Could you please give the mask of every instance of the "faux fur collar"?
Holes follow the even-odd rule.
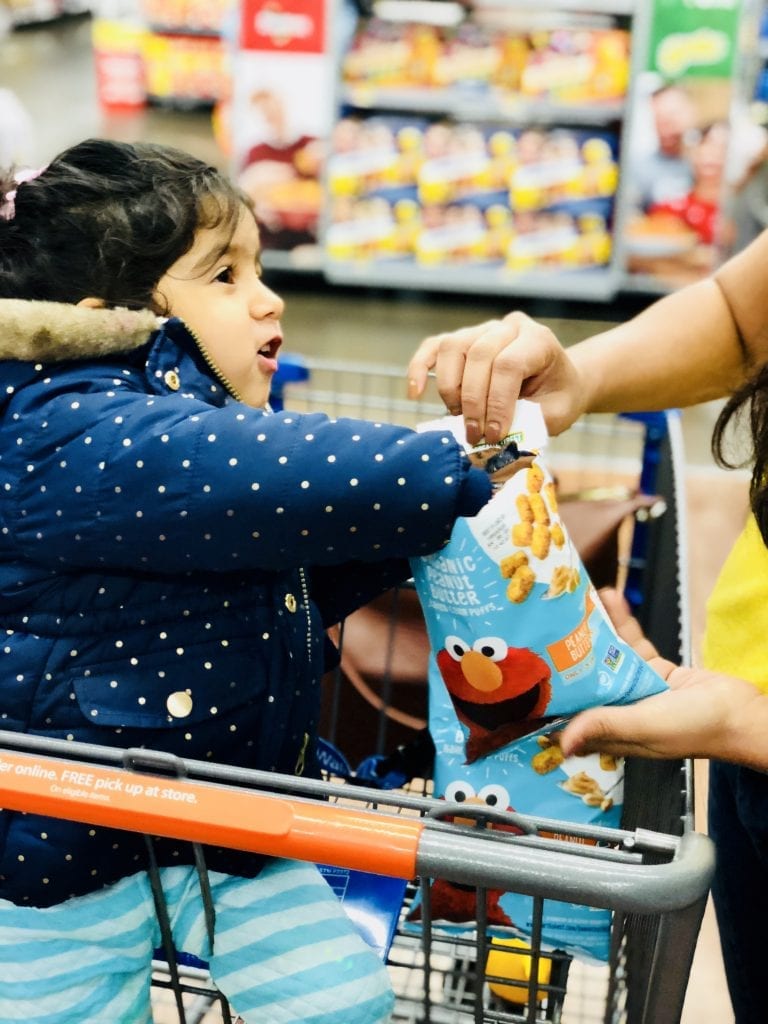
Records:
[[[64,303],[7,299],[0,299],[0,359],[43,362],[91,358],[133,350],[144,344],[158,325],[158,318],[149,310],[132,311],[125,309],[95,309]]]

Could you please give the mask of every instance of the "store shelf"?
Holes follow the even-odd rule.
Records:
[[[638,5],[634,0],[554,0],[554,2],[542,2],[542,0],[515,0],[514,8],[522,12],[537,12],[544,9],[558,13],[601,14],[620,17],[631,16],[636,12]],[[505,6],[504,0],[474,0],[473,7],[478,10],[495,9]]]
[[[503,295],[571,299],[590,301],[609,301],[616,295],[620,277],[609,268],[590,268],[570,271],[542,270],[514,273],[502,268],[462,265],[415,268],[411,261],[377,261],[372,263],[329,261],[325,266],[325,274],[328,280],[337,284],[384,287],[399,289],[420,289],[444,292]]]
[[[92,6],[89,0],[10,0],[4,4],[3,17],[3,24],[7,21],[9,27],[23,29],[32,27],[64,18],[80,16],[91,12]]]
[[[540,0],[515,0],[514,5],[501,0],[473,0],[472,6],[476,11],[495,10],[512,7],[522,13],[539,12],[543,9],[556,13],[593,14],[622,17],[631,16],[637,9],[636,0],[556,0],[544,3]],[[462,4],[453,0],[379,0],[372,5],[375,16],[401,20],[414,20],[427,21],[432,24],[452,24],[462,15]]]
[[[325,178],[326,199],[323,232],[328,280],[343,284],[604,301],[614,297],[619,274],[612,244],[623,127],[628,115],[627,93],[631,62],[631,17],[637,5],[620,0],[505,4],[502,0],[481,0],[465,5],[384,0],[373,6],[373,18],[360,18],[346,50],[337,56],[336,118]],[[445,8],[444,19],[431,17],[433,10]]]
[[[596,126],[611,124],[624,116],[626,104],[622,101],[579,103],[562,103],[541,99],[526,100],[510,96],[491,96],[468,87],[442,90],[432,89],[376,89],[341,86],[339,99],[342,105],[363,110],[386,110],[399,112],[445,116],[458,121],[502,121],[513,126],[533,125]]]
[[[634,274],[625,274],[622,278],[620,284],[620,291],[627,293],[632,293],[648,295],[662,295],[667,294],[670,290],[670,285],[661,278],[650,274],[632,273]]]
[[[274,249],[266,249],[262,251],[261,262],[265,270],[283,271],[305,273],[322,273],[325,269],[325,264],[323,250],[319,245],[303,245],[290,250],[283,251]]]
[[[196,37],[219,39],[223,36],[219,29],[213,27],[199,26],[192,26],[183,24],[169,23],[160,23],[152,22],[146,25],[147,31],[160,35]]]
[[[215,105],[217,101],[216,97],[195,96],[191,97],[168,95],[156,95],[150,92],[146,96],[146,103],[151,107],[173,111],[181,113],[209,112]]]

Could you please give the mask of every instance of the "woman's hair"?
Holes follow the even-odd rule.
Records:
[[[152,298],[155,287],[168,268],[192,246],[197,229],[224,226],[233,234],[247,198],[217,169],[182,151],[153,144],[131,144],[92,138],[68,149],[55,158],[37,178],[15,186],[12,176],[0,174],[0,197],[16,189],[11,219],[0,220],[0,297],[34,299],[74,303],[86,297],[97,297],[109,305],[152,309],[164,315]]]
[[[750,379],[729,398],[718,415],[712,435],[712,452],[718,464],[727,468],[737,468],[751,463],[753,468],[750,485],[750,505],[764,541],[768,546],[768,363],[759,369]],[[727,430],[745,419],[749,422],[749,455],[743,459],[736,459],[725,453]]]

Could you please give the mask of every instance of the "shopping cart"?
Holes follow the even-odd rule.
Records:
[[[384,947],[397,997],[396,1022],[535,1024],[551,1020],[575,1024],[673,1024],[679,1019],[713,864],[712,843],[693,828],[691,768],[688,763],[629,762],[626,770],[624,816],[619,829],[483,810],[472,825],[449,822],[457,807],[431,796],[422,707],[402,711],[391,670],[404,603],[395,594],[385,615],[387,630],[379,678],[364,676],[377,718],[366,749],[369,772],[351,768],[343,739],[335,730],[346,713],[350,687],[349,636],[342,629],[342,670],[330,678],[325,696],[327,737],[338,756],[321,780],[308,780],[181,759],[158,752],[114,749],[0,732],[0,806],[144,832],[151,850],[152,836],[168,836],[311,861],[327,867],[401,880],[405,894],[392,939]],[[682,463],[679,423],[673,414],[647,419],[591,418],[553,443],[548,459],[562,488],[577,500],[621,506],[641,484],[650,497],[637,508],[640,518],[623,516],[616,530],[617,571],[651,637],[670,658],[688,656],[682,493],[676,470]],[[445,413],[437,399],[413,404],[402,399],[401,369],[315,360],[277,397],[288,408],[416,423]],[[210,983],[204,963],[188,962],[172,948],[159,885],[155,879],[157,909],[164,940],[156,965],[156,989],[167,994],[173,1018],[159,996],[157,1021],[229,1021],[229,1009]],[[542,945],[543,910],[550,900],[612,910],[611,951],[606,965],[584,964]],[[502,889],[532,898],[532,933],[523,947],[498,941],[487,927],[487,891]],[[476,926],[465,934],[447,936],[432,921],[429,886],[437,879],[470,887],[475,891]],[[73,765],[87,771],[100,798],[55,784],[62,770]],[[201,891],[210,927],[213,918],[202,857],[198,857]],[[420,935],[405,920],[418,893],[421,910]],[[148,796],[170,780],[177,797],[169,802]],[[425,703],[427,683],[407,687]]]

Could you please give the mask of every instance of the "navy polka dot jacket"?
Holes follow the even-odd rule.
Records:
[[[488,478],[470,464],[450,436],[321,415],[272,414],[241,405],[216,380],[181,321],[170,320],[137,343],[115,335],[92,344],[51,328],[0,344],[0,729],[122,747],[143,746],[192,758],[290,773],[311,769],[321,677],[327,666],[325,628],[408,574],[407,557],[436,550],[446,541],[456,515],[473,515],[491,494]],[[0,813],[0,898],[43,907],[91,891],[146,866],[144,840],[138,835],[7,811]],[[254,855],[206,848],[209,868],[252,877],[262,863]],[[191,849],[183,842],[159,842],[160,864],[191,863]],[[35,337],[45,354],[35,362]],[[56,309],[55,324],[70,307]]]

